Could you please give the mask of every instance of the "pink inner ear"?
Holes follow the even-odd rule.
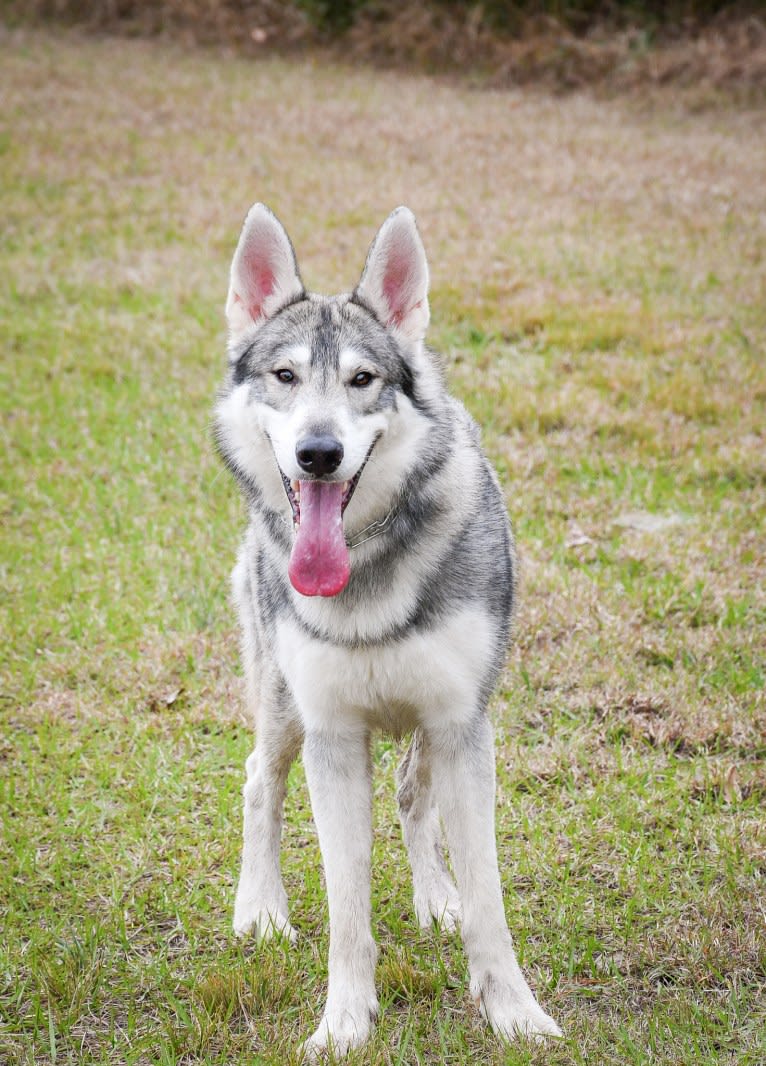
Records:
[[[263,248],[246,253],[243,258],[243,270],[246,288],[247,309],[254,322],[262,316],[263,303],[274,290],[276,283],[275,272],[264,258]]]
[[[414,250],[406,240],[392,243],[389,252],[382,284],[383,295],[390,312],[389,324],[400,325],[413,306],[416,279],[414,275]]]
[[[403,270],[399,269],[387,272],[383,284],[383,293],[390,312],[389,324],[400,325],[403,318],[408,308],[405,306],[404,293],[407,287],[407,273]]]

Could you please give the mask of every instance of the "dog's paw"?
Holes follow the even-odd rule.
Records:
[[[323,1017],[316,1031],[301,1047],[306,1062],[315,1062],[331,1051],[334,1056],[341,1057],[364,1044],[368,1038],[377,1013],[377,1004],[358,1008],[327,1011]]]
[[[285,915],[278,910],[265,908],[254,902],[248,903],[242,903],[238,901],[235,906],[233,926],[235,935],[239,937],[254,935],[259,942],[270,940],[273,936],[279,936],[286,939],[290,943],[294,943],[297,937],[297,933]]]
[[[494,1032],[503,1039],[511,1041],[521,1036],[539,1042],[546,1037],[559,1037],[563,1035],[558,1025],[539,1005],[531,994],[518,994],[514,989],[493,979],[489,979],[480,988],[475,998],[483,1016],[489,1023]]]
[[[511,1041],[521,1036],[532,1040],[537,1043],[543,1042],[546,1037],[562,1037],[562,1031],[555,1021],[540,1008],[532,1009],[525,1007],[519,1007],[501,1012],[483,1012],[495,1033],[505,1040]]]
[[[444,931],[450,933],[454,931],[462,920],[462,910],[459,896],[456,887],[446,873],[435,876],[414,885],[414,907],[419,926],[425,930],[431,929],[434,923]]]
[[[425,930],[430,930],[435,923],[439,928],[448,933],[454,932],[462,920],[462,910],[458,894],[454,891],[447,893],[434,893],[428,896],[416,895],[414,902],[416,916],[420,927]]]

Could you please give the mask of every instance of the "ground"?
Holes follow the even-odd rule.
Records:
[[[548,1047],[497,1045],[471,1004],[459,940],[420,933],[412,912],[409,876],[392,803],[396,745],[377,741],[374,906],[382,1011],[378,1032],[357,1063],[758,1064],[766,1058],[766,701],[766,256],[766,126],[761,112],[720,105],[692,115],[673,95],[553,98],[535,90],[494,92],[310,61],[251,60],[157,43],[82,38],[56,31],[1,36],[3,102],[1,118],[2,578],[0,1059],[5,1063],[290,1063],[318,1020],[326,978],[327,920],[319,857],[301,766],[292,775],[283,863],[297,944],[239,945],[230,934],[244,760],[251,746],[227,584],[244,518],[240,503],[211,446],[210,411],[224,361],[223,301],[238,228],[252,200],[268,202],[290,230],[309,286],[335,292],[356,282],[375,228],[400,201],[416,212],[432,266],[432,344],[444,355],[449,381],[480,422],[514,519],[521,565],[520,608],[507,668],[492,708],[498,742],[498,837],[509,922],[525,972],[566,1036]]]

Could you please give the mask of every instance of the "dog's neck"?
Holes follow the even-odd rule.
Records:
[[[388,531],[397,516],[399,508],[394,504],[384,518],[372,522],[352,536],[345,539],[350,550]],[[277,517],[284,525],[292,527],[292,519],[281,514]]]
[[[383,519],[373,522],[361,530],[352,537],[347,539],[348,548],[353,548],[362,544],[384,533],[388,530],[396,516],[397,508],[394,506]]]

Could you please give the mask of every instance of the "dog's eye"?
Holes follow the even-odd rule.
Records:
[[[351,380],[350,384],[355,387],[360,388],[367,387],[373,380],[373,376],[371,373],[363,371],[356,374]]]
[[[278,380],[283,383],[288,384],[293,383],[295,379],[294,373],[288,369],[279,369],[274,372]]]

